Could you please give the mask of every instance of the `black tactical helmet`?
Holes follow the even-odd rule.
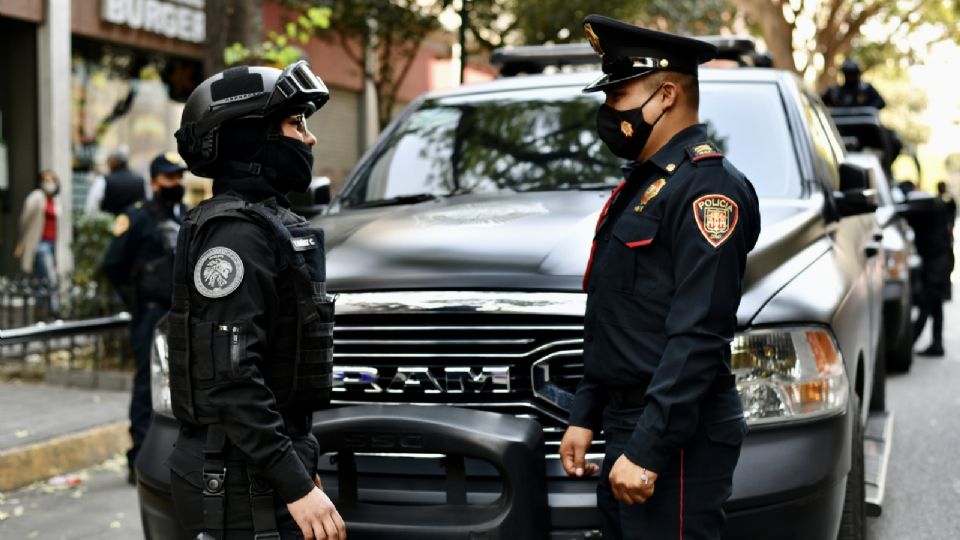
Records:
[[[851,58],[847,58],[840,66],[841,72],[846,73],[860,73],[861,69],[859,65],[856,61]]]
[[[301,110],[306,118],[324,105],[329,100],[329,93],[323,82],[311,72],[309,64],[302,59],[281,70],[268,67],[242,66],[230,68],[205,80],[191,93],[184,106],[180,127],[175,134],[178,151],[194,174],[211,177],[212,168],[219,156],[219,131],[223,123],[244,118],[264,118],[280,111]]]

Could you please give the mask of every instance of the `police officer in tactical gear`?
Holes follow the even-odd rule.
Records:
[[[752,185],[722,154],[698,119],[698,65],[717,56],[716,47],[700,41],[645,29],[593,14],[585,19],[584,32],[601,59],[604,75],[583,91],[605,91],[606,100],[597,113],[598,134],[614,154],[629,161],[627,178],[616,188],[600,214],[584,282],[587,299],[583,356],[585,375],[577,389],[560,452],[563,467],[572,477],[600,473],[598,496],[604,539],[720,539],[725,518],[722,505],[732,492],[732,479],[746,427],[730,364],[730,343],[734,336],[747,253],[754,247],[761,229],[757,197]],[[602,467],[584,460],[595,433],[603,430],[607,448]]]
[[[821,97],[825,105],[832,107],[872,107],[879,110],[885,108],[885,101],[876,89],[869,83],[861,80],[861,70],[859,64],[852,59],[848,58],[840,65],[844,80],[843,85],[833,85],[824,92]]]
[[[284,193],[308,189],[312,176],[312,146],[317,141],[307,127],[305,119],[327,102],[329,92],[302,60],[281,71],[265,67],[233,67],[206,80],[188,97],[177,136],[178,148],[194,174],[213,177],[214,197],[192,209],[180,230],[174,266],[173,306],[167,321],[173,410],[183,426],[170,461],[173,497],[178,518],[191,539],[201,533],[216,539],[263,537],[340,539],[346,536],[343,520],[323,490],[317,474],[319,447],[311,431],[313,411],[327,406],[332,382],[333,299],[326,294],[323,233],[291,211]]]
[[[130,338],[135,360],[135,374],[129,415],[132,447],[127,453],[129,470],[128,481],[135,484],[134,463],[149,428],[151,411],[150,366],[150,350],[153,333],[157,323],[170,307],[174,250],[180,225],[186,213],[182,201],[184,190],[181,181],[186,165],[177,153],[170,152],[157,156],[150,164],[152,199],[128,207],[116,217],[113,229],[113,238],[103,261],[102,270],[119,293],[133,316],[130,331]]]
[[[920,280],[917,302],[919,309],[914,325],[914,343],[918,340],[926,326],[927,320],[931,319],[931,344],[926,348],[916,353],[920,356],[941,357],[946,353],[943,346],[943,302],[949,298],[951,290],[951,274],[955,264],[949,211],[940,197],[932,198],[928,195],[916,191],[916,186],[910,181],[902,181],[899,186],[909,200],[917,197],[930,203],[922,208],[908,209],[902,212],[915,234],[914,244],[921,259]]]

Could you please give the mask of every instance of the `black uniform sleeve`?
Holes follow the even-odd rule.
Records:
[[[132,308],[131,278],[135,248],[137,244],[136,238],[140,232],[140,224],[135,214],[122,213],[116,217],[113,227],[113,235],[101,266],[102,271],[116,291],[120,294],[128,308]]]
[[[744,208],[744,203],[755,204],[721,181],[719,191],[691,191],[676,210],[671,222],[675,292],[666,320],[667,344],[647,391],[647,404],[624,453],[635,463],[656,472],[662,472],[669,461],[695,432],[698,424],[700,403],[723,365],[736,327],[736,314],[740,301],[746,255],[755,242],[757,224],[744,220],[746,214],[753,218],[753,208]],[[727,212],[723,206],[729,202],[737,206],[735,210]],[[693,179],[694,186],[704,179]]]
[[[885,101],[876,89],[870,84],[866,82],[865,95],[865,105],[877,108],[878,109],[883,109],[886,105]]]
[[[577,388],[569,417],[568,425],[591,429],[595,434],[600,432],[602,425],[602,414],[607,402],[604,389],[602,385],[584,376]]]
[[[212,324],[212,361],[216,379],[208,392],[209,401],[215,407],[228,438],[273,486],[284,502],[291,503],[306,495],[314,487],[313,480],[293,448],[290,438],[282,431],[283,423],[274,395],[266,385],[258,365],[269,362],[272,348],[268,342],[267,324],[278,316],[279,304],[276,287],[277,261],[268,234],[253,223],[230,220],[211,223],[203,229],[195,244],[189,276],[192,280],[191,311]],[[193,265],[203,265],[205,253],[217,248],[225,248],[236,254],[242,263],[243,273],[237,288],[222,298],[210,298],[200,294]]]

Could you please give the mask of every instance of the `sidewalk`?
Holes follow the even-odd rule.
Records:
[[[0,382],[0,492],[8,491],[49,477],[83,468],[103,461],[130,447],[127,418],[130,399],[129,391],[75,388],[42,384],[11,382]]]

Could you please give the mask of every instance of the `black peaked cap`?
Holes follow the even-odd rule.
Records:
[[[583,92],[599,91],[621,82],[637,78],[654,71],[673,71],[687,74],[696,75],[699,64],[715,58],[718,53],[717,47],[704,41],[639,27],[610,17],[592,14],[584,18],[584,32],[592,47],[602,58],[602,68],[604,75],[584,88]]]

